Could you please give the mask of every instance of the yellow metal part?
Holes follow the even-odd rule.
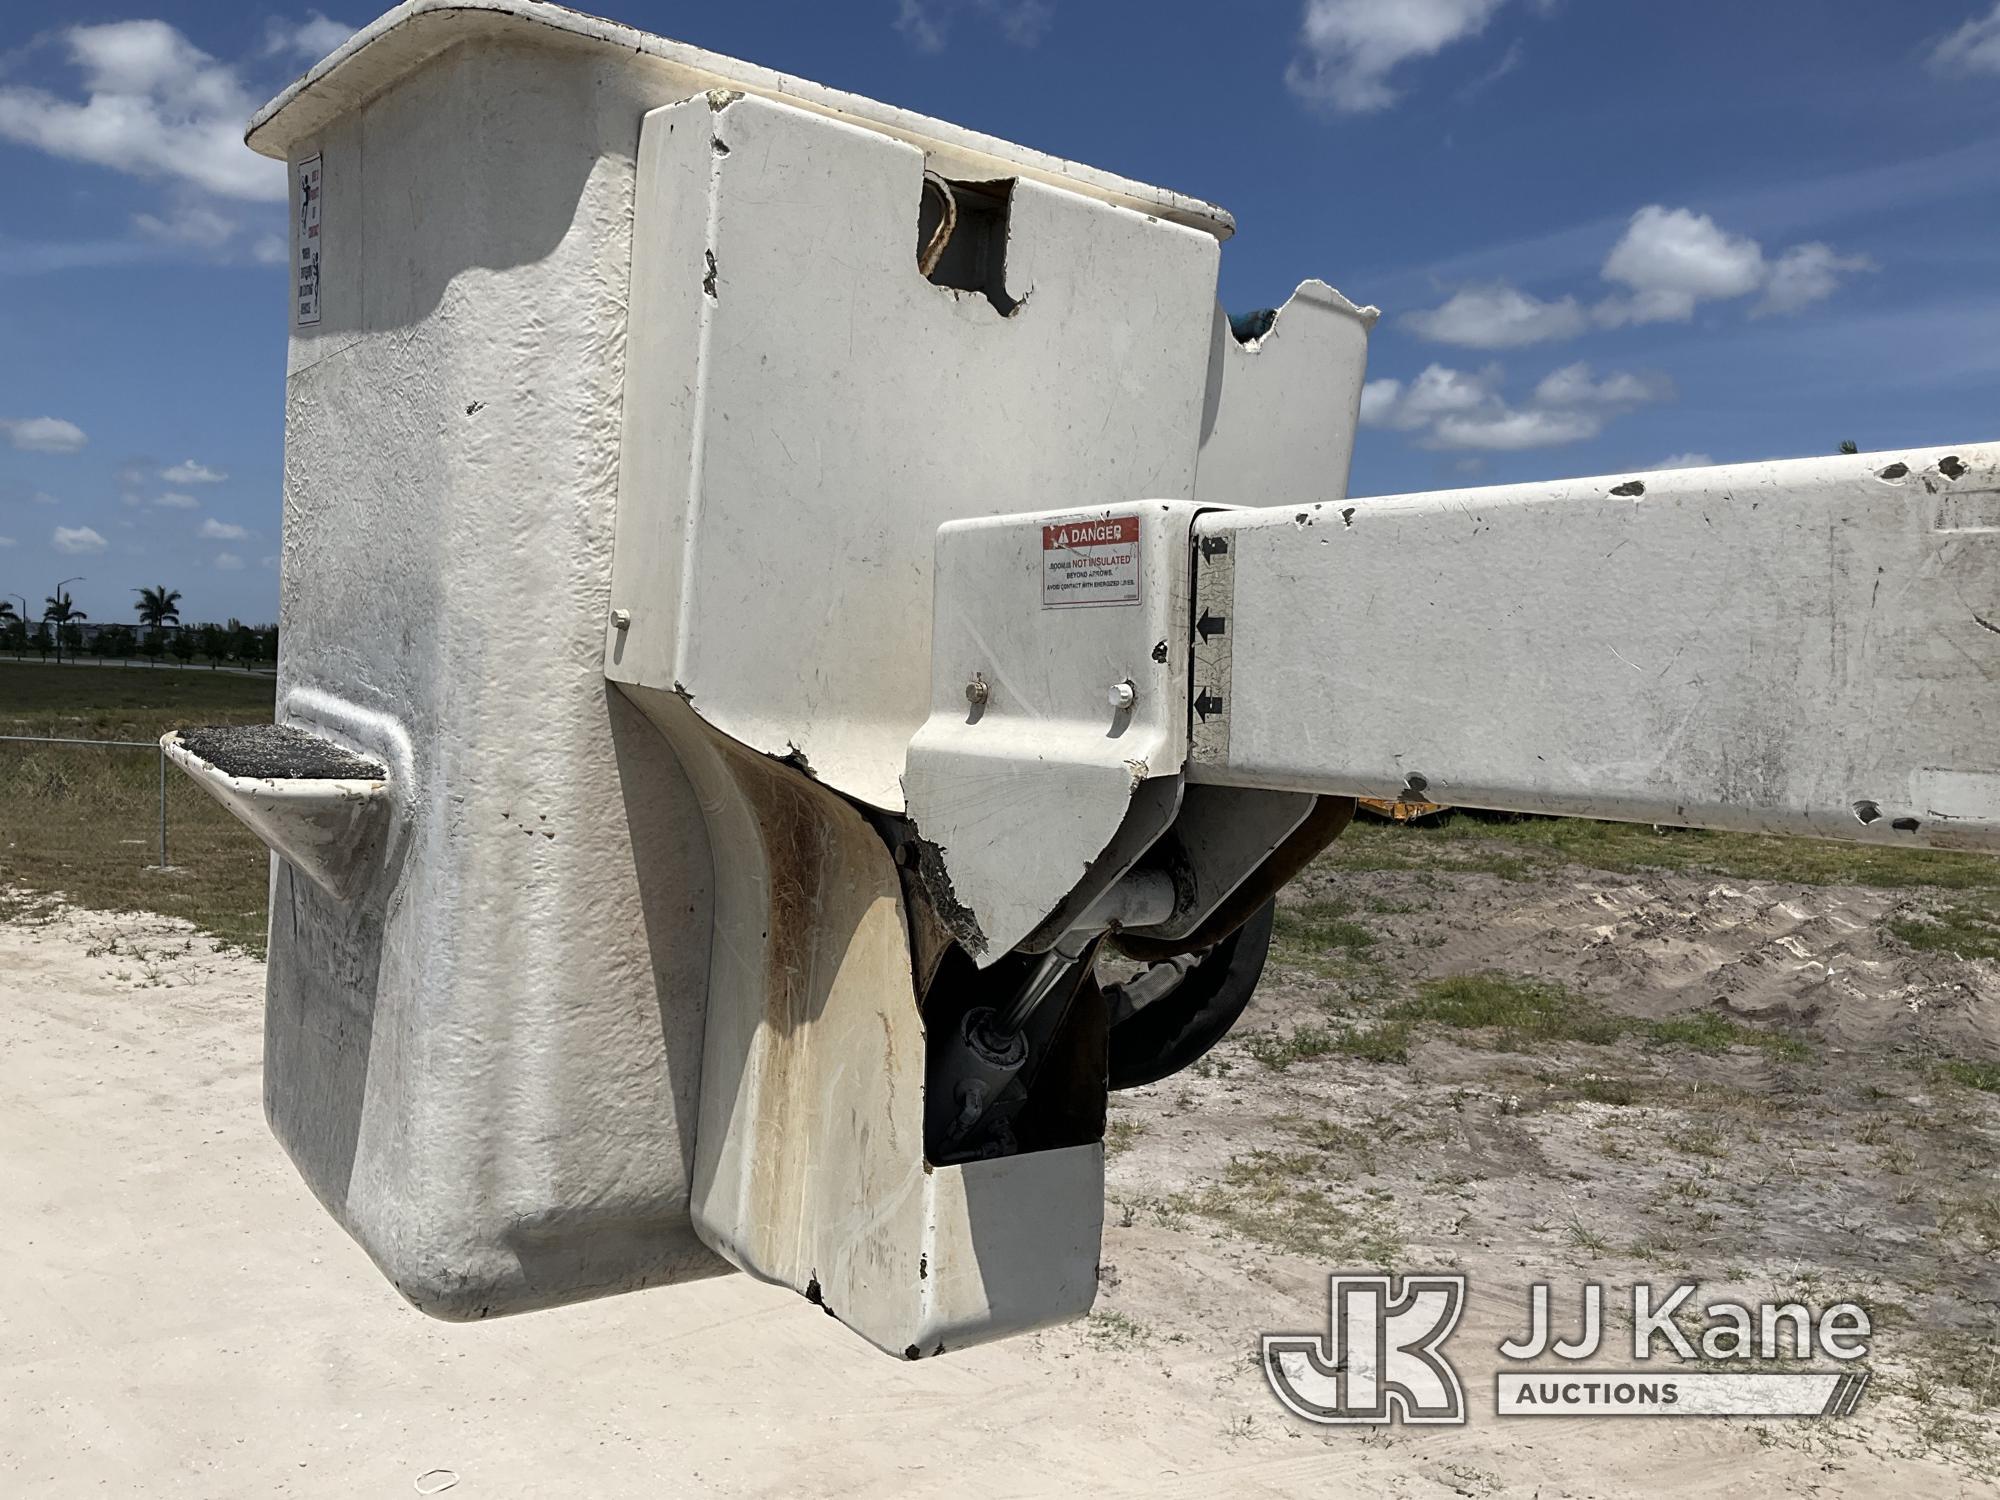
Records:
[[[1391,799],[1357,798],[1358,809],[1378,817],[1404,823],[1418,820],[1446,811],[1446,805],[1415,799]]]

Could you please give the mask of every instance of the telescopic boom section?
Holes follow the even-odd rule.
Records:
[[[1453,805],[1962,849],[2000,850],[2000,445],[1988,444],[1437,493],[1295,508],[1204,513],[1195,523],[1189,781],[1389,798],[1411,794]]]

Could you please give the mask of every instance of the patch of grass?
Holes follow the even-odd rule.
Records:
[[[1114,1310],[1093,1310],[1088,1317],[1082,1330],[1085,1340],[1099,1348],[1116,1349],[1129,1349],[1152,1341],[1153,1334],[1147,1326],[1121,1312]]]
[[[1410,1027],[1401,1021],[1386,1021],[1365,1028],[1345,1027],[1336,1034],[1334,1050],[1339,1054],[1359,1061],[1380,1064],[1403,1064],[1408,1062]]]
[[[1302,1144],[1311,1148],[1330,1161],[1322,1161],[1313,1169],[1320,1172],[1331,1171],[1340,1181],[1350,1180],[1356,1173],[1371,1174],[1376,1171],[1376,1150],[1383,1142],[1379,1135],[1342,1122],[1288,1115],[1279,1117],[1276,1123]]]
[[[1710,1126],[1691,1126],[1668,1133],[1665,1138],[1666,1144],[1685,1154],[1719,1159],[1728,1155],[1728,1143],[1721,1133]]]
[[[1981,1411],[2000,1409],[2000,1328],[1989,1328],[1981,1334],[1961,1333],[1927,1334],[1924,1340],[1923,1349],[1943,1376],[1968,1394],[1972,1406]]]
[[[1579,1097],[1589,1102],[1622,1107],[1633,1105],[1638,1095],[1639,1087],[1635,1080],[1596,1074],[1584,1074],[1573,1083]]]
[[[166,785],[170,873],[157,872],[160,769],[156,750],[0,743],[0,886],[108,911],[151,911],[186,919],[224,940],[260,954],[264,946],[269,857],[261,842],[176,769],[169,768]],[[202,723],[269,722],[275,713],[272,678],[171,669],[62,667],[0,662],[0,734],[151,741],[170,728]]]
[[[1372,1063],[1404,1063],[1408,1061],[1409,1027],[1399,1020],[1385,1020],[1358,1026],[1346,1019],[1347,1007],[1343,1004],[1328,1004],[1323,1007],[1336,1019],[1333,1026],[1311,1023],[1300,1025],[1288,1033],[1269,1031],[1247,1035],[1242,1044],[1249,1055],[1273,1071],[1282,1071],[1294,1064],[1329,1056],[1339,1056]]]
[[[1894,919],[1887,923],[1887,930],[1906,945],[1919,950],[1947,953],[1961,958],[2000,960],[2000,920],[1991,908],[1953,904],[1917,917]]]
[[[1390,1018],[1412,1023],[1430,1023],[1465,1031],[1491,1031],[1497,1051],[1527,1052],[1545,1044],[1566,1041],[1600,1044],[1616,1041],[1624,1029],[1623,1022],[1592,1002],[1557,985],[1489,972],[1430,981],[1421,987],[1417,996],[1391,1007]]]
[[[199,670],[42,665],[0,660],[0,734],[54,735],[87,738],[155,739],[168,730],[189,725],[269,720],[275,701],[275,678]]]
[[[1705,872],[1748,879],[1885,888],[1937,887],[1960,890],[2000,890],[2000,869],[1987,856],[1724,832],[1658,828],[1648,825],[1460,810],[1446,820],[1410,825],[1357,821],[1314,864],[1330,870],[1424,870],[1486,872],[1517,880],[1565,863],[1620,873],[1660,870]]]
[[[1601,1234],[1587,1226],[1579,1216],[1572,1216],[1564,1230],[1565,1241],[1573,1248],[1580,1249],[1593,1254],[1601,1254],[1610,1250],[1610,1242]]]
[[[1542,1085],[1544,1090],[1557,1091],[1566,1103],[1570,1095],[1581,1101],[1623,1107],[1634,1105],[1641,1097],[1655,1091],[1651,1081],[1596,1072],[1573,1073],[1546,1068],[1532,1073],[1533,1081]]]
[[[1245,1039],[1244,1048],[1253,1058],[1276,1071],[1282,1071],[1295,1063],[1321,1057],[1338,1050],[1338,1037],[1326,1027],[1315,1024],[1298,1026],[1288,1034],[1268,1032],[1253,1035]]]
[[[1984,1062],[1953,1059],[1941,1062],[1937,1067],[1940,1075],[1956,1084],[1984,1092],[2000,1093],[2000,1063]]]
[[[1144,1127],[1138,1121],[1127,1119],[1118,1119],[1110,1122],[1105,1133],[1104,1146],[1107,1159],[1116,1157],[1132,1147],[1144,1132]]]
[[[1202,1217],[1221,1229],[1278,1250],[1324,1262],[1390,1270],[1401,1264],[1407,1252],[1391,1218],[1388,1198],[1365,1195],[1359,1201],[1338,1199],[1314,1180],[1325,1169],[1322,1155],[1311,1151],[1278,1152],[1259,1150],[1231,1160],[1222,1181],[1175,1195],[1169,1202],[1179,1211]]]
[[[1376,1143],[1375,1138],[1357,1127],[1340,1121],[1292,1114],[1276,1116],[1274,1122],[1305,1144],[1325,1152],[1368,1152]]]
[[[1600,1005],[1557,984],[1488,972],[1426,982],[1415,997],[1389,1006],[1387,1024],[1409,1027],[1426,1023],[1481,1034],[1485,1045],[1502,1052],[1531,1053],[1547,1045],[1565,1042],[1607,1046],[1635,1033],[1653,1047],[1685,1047],[1713,1055],[1737,1046],[1760,1048],[1785,1061],[1799,1061],[1811,1056],[1810,1046],[1795,1038],[1746,1026],[1708,1011],[1656,1021],[1639,1021],[1617,1016]],[[1607,1081],[1601,1102],[1630,1103],[1630,1091]]]
[[[1937,1231],[1944,1236],[1963,1236],[1988,1253],[2000,1250],[2000,1194],[1989,1192],[1981,1195],[1949,1200],[1939,1206]]]
[[[1346,919],[1353,909],[1348,903],[1335,899],[1326,899],[1293,906],[1280,906],[1276,912],[1273,929],[1273,947],[1280,951],[1319,956],[1336,949],[1358,957],[1375,943],[1377,937],[1368,928]]]
[[[1534,873],[1545,861],[1528,851],[1516,851],[1499,844],[1480,844],[1461,838],[1455,831],[1457,819],[1422,826],[1356,821],[1313,863],[1317,868],[1356,871],[1445,871],[1455,873],[1489,873],[1505,879],[1523,879]]]
[[[1996,1455],[1991,1417],[2000,1406],[2000,1327],[1991,1326],[1971,1332],[1929,1332],[1899,1351],[1909,1365],[1905,1376],[1884,1380],[1886,1390],[1904,1397],[1917,1407],[1917,1437],[1930,1448],[1952,1451],[1983,1477],[1992,1476]]]
[[[1712,1011],[1701,1011],[1638,1024],[1648,1045],[1659,1047],[1680,1047],[1710,1055],[1718,1055],[1736,1046],[1761,1048],[1784,1060],[1803,1061],[1811,1056],[1811,1047],[1799,1038],[1745,1026]]]

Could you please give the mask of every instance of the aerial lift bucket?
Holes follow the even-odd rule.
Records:
[[[250,144],[289,163],[294,203],[277,723],[264,731],[169,735],[168,752],[273,848],[265,1058],[266,1112],[307,1183],[410,1301],[443,1318],[480,1318],[741,1269],[794,1290],[889,1353],[915,1359],[1083,1314],[1097,1286],[1106,1088],[1181,1066],[1222,1033],[1254,981],[1270,896],[1371,796],[1991,848],[2000,819],[1994,726],[1996,455],[1989,447],[1345,503],[1371,310],[1316,281],[1239,335],[1214,304],[1225,213],[1207,204],[534,0],[413,0],[367,27],[256,117]],[[1107,935],[1151,968],[1122,988],[1093,977]],[[1394,686],[1407,671],[1451,683],[1415,702]]]

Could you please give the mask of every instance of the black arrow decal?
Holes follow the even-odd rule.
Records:
[[[1193,706],[1201,719],[1205,722],[1210,716],[1219,714],[1224,706],[1224,700],[1203,688],[1194,701]]]
[[[1212,615],[1205,607],[1196,627],[1199,634],[1205,642],[1215,635],[1224,633],[1226,629],[1226,617]]]
[[[1201,555],[1205,560],[1218,554],[1228,554],[1230,550],[1228,538],[1213,536],[1205,536],[1200,539],[1199,546]]]

